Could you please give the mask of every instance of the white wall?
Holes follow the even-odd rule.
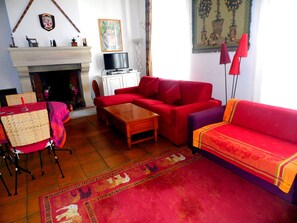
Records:
[[[76,31],[67,19],[51,1],[35,0],[27,12],[17,29],[13,34],[15,39],[16,44],[20,47],[28,47],[26,36],[30,38],[36,38],[39,43],[39,47],[50,46],[50,40],[55,39],[57,43],[57,46],[71,46],[71,39],[80,35],[78,31]],[[26,7],[29,1],[6,0],[6,5],[10,24],[11,30],[13,30]],[[80,21],[79,17],[77,1],[69,0],[65,0],[61,1],[56,1],[77,27],[80,28]],[[41,28],[38,15],[43,13],[47,13],[51,14],[55,16],[55,29],[48,31]]]
[[[12,68],[12,63],[9,56],[7,49],[11,43],[10,29],[8,17],[6,10],[5,3],[5,1],[0,1],[0,27],[1,31],[0,52],[0,89],[15,88],[17,88],[20,93],[21,89],[19,81],[16,70]]]
[[[58,0],[56,1],[80,31],[80,34],[77,31],[59,10],[51,1],[35,0],[17,29],[13,34],[17,47],[28,47],[26,36],[30,38],[36,38],[40,47],[50,47],[50,40],[56,39],[57,46],[71,46],[71,38],[79,36],[77,44],[82,45],[82,38],[87,38],[88,46],[91,46],[92,58],[89,74],[90,83],[96,76],[100,75],[104,67],[102,54],[100,46],[98,23],[98,18],[113,19],[120,19],[122,24],[123,51],[127,51],[129,55],[130,68],[136,68],[135,50],[131,39],[138,38],[144,38],[145,34],[143,29],[140,27],[139,22],[144,16],[144,0]],[[0,83],[0,88],[16,87],[20,88],[20,84],[15,70],[12,66],[7,49],[10,42],[10,36],[14,28],[26,7],[29,1],[9,0],[5,0],[7,11],[6,16],[4,1],[0,1],[1,3],[0,27],[2,32],[6,39],[5,45],[0,45],[1,58],[4,58],[11,63],[4,63],[3,65],[8,71],[4,75],[1,71],[1,79],[8,80]],[[55,16],[56,26],[52,31],[47,31],[41,28],[38,15],[43,13],[48,13]],[[145,64],[145,55],[143,46],[143,64]]]
[[[192,38],[191,33],[191,0],[186,1],[174,0],[163,0],[161,1],[154,1],[152,5],[152,28],[152,53],[153,75],[170,79],[177,79],[189,80],[191,71],[192,44],[191,42]]]

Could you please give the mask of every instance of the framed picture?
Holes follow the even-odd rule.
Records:
[[[122,51],[123,49],[122,41],[121,26],[121,22],[120,20],[108,19],[99,19],[98,21],[100,37],[101,49],[102,53],[103,52]]]
[[[252,0],[192,0],[192,29],[193,53],[215,52],[220,50],[222,42],[225,42],[229,50],[236,50],[239,41],[243,33],[248,33],[249,37],[251,16],[251,8]]]

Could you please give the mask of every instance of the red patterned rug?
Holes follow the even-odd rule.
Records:
[[[255,223],[276,222],[297,222],[297,206],[288,203],[255,185],[234,174],[206,158],[191,154],[190,150],[181,150],[180,153],[166,153],[146,160],[99,176],[91,180],[85,181],[40,197],[40,203],[42,222],[121,222],[160,222],[164,223],[185,222],[218,222],[222,223],[247,222]]]

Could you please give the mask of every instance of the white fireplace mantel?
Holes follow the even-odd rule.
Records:
[[[18,71],[23,92],[28,92],[32,91],[31,81],[30,80],[30,73],[33,69],[37,67],[46,71],[47,67],[52,67],[55,65],[63,65],[67,66],[73,64],[79,65],[81,69],[81,79],[84,97],[87,108],[88,107],[93,105],[91,97],[89,77],[88,73],[91,60],[91,47],[31,47],[27,48],[8,48],[12,61],[13,65]]]

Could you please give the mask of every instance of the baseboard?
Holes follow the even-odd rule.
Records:
[[[71,119],[75,119],[78,118],[92,115],[96,115],[96,107],[94,106],[90,106],[92,107],[87,107],[80,109],[75,110],[70,112]]]

